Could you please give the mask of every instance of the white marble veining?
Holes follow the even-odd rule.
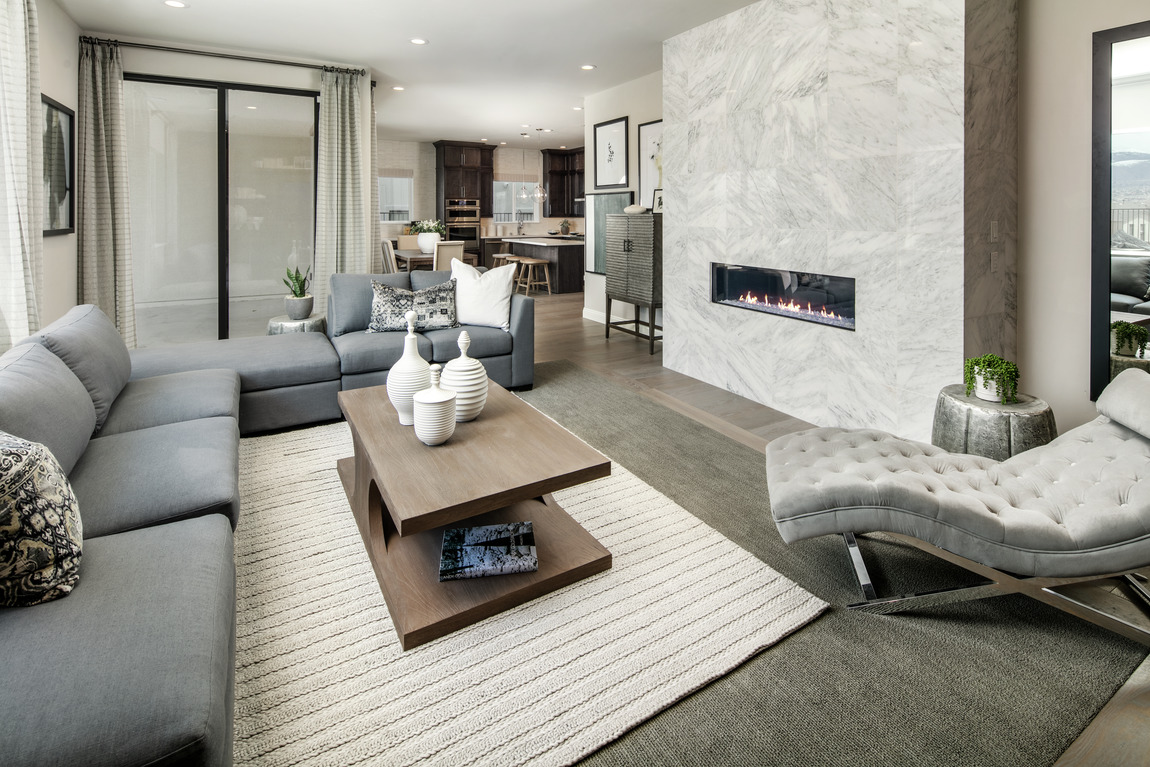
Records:
[[[817,424],[884,428],[912,438],[929,439],[935,397],[942,387],[961,379],[965,334],[991,337],[1004,328],[1013,346],[1013,258],[1016,161],[1004,151],[1015,127],[1000,115],[1017,100],[1011,52],[1017,35],[1016,0],[763,0],[664,43],[664,117],[666,208],[664,223],[664,365]],[[710,262],[812,271],[856,278],[857,311],[855,332],[710,303]],[[990,267],[977,233],[999,220],[1000,280],[967,279],[970,268]],[[968,73],[972,49],[983,71]],[[965,40],[970,28],[986,40]],[[973,261],[963,247],[980,249]],[[1010,6],[1005,17],[994,8]]]

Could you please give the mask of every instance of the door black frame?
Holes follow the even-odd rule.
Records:
[[[229,338],[230,268],[229,236],[230,226],[228,190],[228,163],[229,157],[227,95],[229,90],[237,90],[305,97],[313,100],[313,194],[313,238],[315,233],[316,213],[315,205],[318,183],[319,91],[269,86],[263,86],[225,81],[207,80],[125,72],[123,80],[217,90],[217,252],[218,256],[217,273],[217,338],[224,339]]]

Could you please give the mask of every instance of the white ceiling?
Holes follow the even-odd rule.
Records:
[[[366,67],[378,84],[376,101],[382,138],[413,141],[464,140],[546,148],[583,145],[583,113],[574,109],[585,97],[661,69],[661,41],[751,3],[756,0],[566,0],[494,0],[485,3],[456,0],[186,0],[188,8],[172,9],[157,0],[56,0],[86,34],[159,42],[181,47],[209,46],[262,56]],[[408,42],[415,36],[430,42],[420,47]],[[595,71],[580,70],[582,64],[595,64]]]

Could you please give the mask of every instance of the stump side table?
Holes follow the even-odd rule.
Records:
[[[301,320],[292,320],[286,315],[281,315],[270,319],[268,323],[267,335],[308,332],[326,332],[326,318],[322,315],[313,315]]]
[[[1053,412],[1047,403],[1035,397],[1019,393],[1017,402],[1004,405],[998,402],[985,401],[965,394],[965,386],[960,384],[943,387],[937,399],[932,435],[932,444],[950,452],[973,454],[1001,461],[1031,448],[1046,444],[1057,435]]]

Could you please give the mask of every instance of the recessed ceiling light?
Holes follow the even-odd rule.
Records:
[[[596,69],[596,65],[590,64],[585,64],[581,66],[582,71],[583,70],[592,70]]]
[[[527,128],[531,126],[528,124],[522,124],[521,127],[523,128]]]
[[[253,105],[248,105],[250,106],[245,107],[250,110],[254,110],[258,109],[258,107]]]
[[[170,7],[175,8],[184,8],[188,7],[186,3],[179,0],[164,0],[164,4]]]
[[[558,148],[562,149],[566,149],[567,148],[566,145],[562,145]]]
[[[428,44],[428,40],[421,38],[412,38],[409,43],[416,45],[424,45]]]
[[[482,142],[486,142],[489,140],[486,138],[481,138],[480,141]]]
[[[583,109],[584,108],[580,106],[576,106],[572,108],[576,111],[582,111]]]
[[[543,129],[543,132],[548,133],[553,132],[552,129]]]
[[[405,90],[404,86],[396,85],[397,86],[392,86],[393,91],[401,91]]]
[[[500,145],[506,145],[507,143],[506,141],[502,141],[501,140]]]

